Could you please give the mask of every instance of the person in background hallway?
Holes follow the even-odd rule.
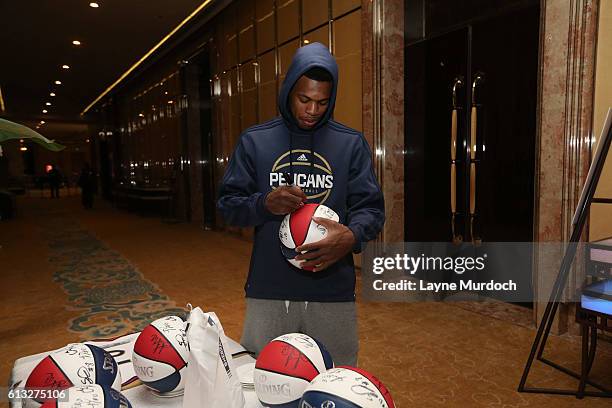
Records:
[[[93,199],[95,188],[95,177],[88,163],[85,163],[80,175],[78,182],[78,186],[81,188],[82,204],[85,209],[91,209],[93,206]]]
[[[59,190],[61,182],[62,176],[58,169],[56,165],[53,165],[51,170],[48,173],[48,177],[51,193],[51,198],[59,198]]]

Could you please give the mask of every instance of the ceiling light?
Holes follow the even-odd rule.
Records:
[[[49,102],[44,103],[47,105],[45,106],[51,106],[51,103]]]
[[[311,42],[309,40],[305,39],[303,41],[304,44],[308,44]]]
[[[43,119],[42,121],[41,119],[40,124],[45,124],[46,123]]]
[[[61,85],[62,84],[61,81],[57,80],[55,82],[56,85]]]
[[[98,8],[99,6],[99,4],[95,2],[91,2],[90,1],[89,6],[93,8]]]
[[[73,45],[77,46],[81,45],[81,42],[78,40],[73,40],[72,43]]]
[[[44,114],[48,113],[49,112],[45,109],[43,109],[42,112]]]
[[[55,97],[56,95],[56,94],[52,92],[49,94],[51,97]]]
[[[19,150],[23,151],[27,151],[28,150],[27,147],[23,146],[19,148],[21,149]]]
[[[64,64],[63,66],[62,64],[62,68],[67,70],[68,69],[70,68],[69,65]]]

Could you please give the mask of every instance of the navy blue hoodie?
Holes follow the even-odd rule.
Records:
[[[334,58],[323,44],[314,43],[300,48],[295,55],[283,83],[279,97],[279,108],[281,116],[259,125],[248,128],[242,134],[230,161],[221,185],[218,206],[227,224],[240,227],[255,226],[255,235],[249,273],[245,287],[247,297],[269,299],[328,302],[355,300],[355,276],[352,254],[348,255],[323,271],[315,273],[301,270],[291,265],[281,253],[278,232],[282,216],[272,215],[264,205],[266,195],[280,185],[292,184],[300,186],[308,198],[307,202],[324,204],[338,213],[341,222],[351,229],[356,239],[355,251],[359,250],[362,243],[374,239],[384,224],[384,207],[383,196],[372,169],[371,152],[362,134],[331,119],[336,98],[338,79],[338,68]],[[333,76],[333,88],[326,113],[311,130],[300,129],[290,110],[289,99],[293,86],[304,73],[314,67],[322,67]]]

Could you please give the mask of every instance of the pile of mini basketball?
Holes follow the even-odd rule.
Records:
[[[36,365],[26,380],[25,389],[31,391],[42,391],[36,393],[32,392],[23,402],[26,408],[36,408],[41,406],[45,408],[64,408],[95,403],[99,406],[107,408],[131,407],[129,401],[120,393],[121,387],[121,377],[117,363],[110,353],[103,349],[93,345],[74,343],[49,354]],[[65,394],[52,393],[58,390],[66,390]]]
[[[107,408],[131,408],[131,404],[125,396],[120,393],[122,381],[117,362],[109,352],[97,346],[77,343],[69,345],[48,355],[37,364],[28,377],[25,386],[25,390],[67,390],[65,394],[50,392],[38,393],[40,397],[24,399],[24,408],[73,408],[85,406],[97,406]],[[139,334],[134,344],[132,359],[135,374],[156,396],[171,397],[182,395],[184,390],[183,370],[187,365],[187,361],[189,349],[185,332],[185,322],[178,316],[169,316],[153,321]],[[50,398],[51,394],[62,398]]]
[[[253,379],[257,396],[262,405],[266,407],[301,408],[327,407],[344,408],[395,408],[394,402],[388,390],[376,377],[364,370],[358,368],[345,366],[335,368],[331,356],[322,344],[310,336],[299,333],[292,333],[275,338],[263,348],[256,361]]]

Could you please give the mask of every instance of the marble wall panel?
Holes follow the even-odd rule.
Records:
[[[594,71],[598,0],[544,0],[541,7],[541,28],[538,129],[536,176],[536,194],[535,241],[567,241],[572,231],[571,219],[588,169],[590,160],[594,82]],[[546,262],[536,259],[534,273],[536,290],[540,293],[547,293],[559,269],[560,261]],[[567,287],[567,291],[575,291],[582,283],[583,271],[580,267],[572,272]],[[562,310],[557,319],[555,330],[559,332],[567,330],[563,322],[573,321]],[[545,305],[537,303],[534,313],[538,322]],[[578,258],[577,265],[582,264]]]

